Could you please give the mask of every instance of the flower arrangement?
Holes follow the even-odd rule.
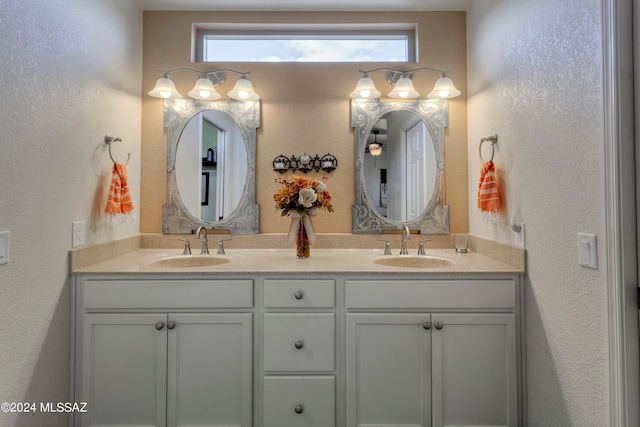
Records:
[[[325,182],[299,176],[292,175],[288,179],[276,178],[275,182],[283,185],[273,196],[276,206],[276,210],[282,210],[281,216],[290,216],[292,220],[288,238],[296,243],[296,257],[300,259],[308,259],[310,255],[310,246],[316,240],[311,217],[316,215],[319,207],[333,213],[333,208],[331,204],[332,197],[326,188]]]
[[[315,179],[292,175],[288,179],[276,178],[275,182],[283,185],[273,196],[276,206],[276,210],[282,210],[281,216],[287,216],[293,211],[298,211],[301,213],[305,211],[317,208],[322,208],[333,213],[333,208],[331,204],[332,198],[326,188],[326,184],[322,180],[327,180],[324,176],[320,181]]]

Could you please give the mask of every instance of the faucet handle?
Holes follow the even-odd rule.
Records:
[[[227,241],[231,241],[232,239],[231,237],[220,240],[219,242],[217,254],[220,255],[224,255],[225,253],[224,246],[223,242]]]
[[[390,241],[385,239],[377,238],[378,241],[384,241],[385,243],[385,248],[384,255],[391,255]]]
[[[425,241],[429,241],[433,240],[430,238],[426,238],[419,241],[418,255],[425,255],[424,247],[424,243]]]
[[[191,253],[190,243],[188,239],[184,238],[177,238],[177,240],[186,242],[185,243],[185,247],[184,248],[183,255],[190,255]]]

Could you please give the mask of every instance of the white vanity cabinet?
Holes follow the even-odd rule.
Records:
[[[203,425],[214,427],[252,426],[253,313],[247,311],[253,307],[253,280],[103,280],[95,279],[80,280],[76,285],[76,401],[88,402],[88,412],[74,419],[75,426],[170,426]]]
[[[73,277],[73,402],[87,402],[87,413],[73,415],[73,427],[197,426],[230,427],[524,427],[523,305],[522,278],[517,275],[460,274],[248,273],[229,274],[92,274]]]
[[[262,427],[333,427],[337,425],[336,412],[336,308],[336,281],[332,279],[299,278],[295,279],[269,279],[264,280],[263,347],[263,412]]]
[[[346,282],[346,427],[383,426],[414,427],[473,426],[518,426],[518,377],[516,323],[516,284],[514,280],[437,280],[431,281],[409,280],[355,280]]]

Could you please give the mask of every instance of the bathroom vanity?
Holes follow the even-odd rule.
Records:
[[[186,267],[163,260],[182,259],[177,250],[141,250],[73,271],[73,401],[88,402],[88,413],[75,415],[74,426],[119,426],[314,427],[522,426],[524,362],[522,357],[524,327],[522,270],[476,253],[457,254],[452,250],[430,251],[426,259],[439,259],[433,268],[380,265],[379,259],[401,259],[397,255],[382,257],[379,250],[315,250],[310,260],[296,261],[291,250],[234,250],[218,262],[216,256],[191,256],[194,264]],[[399,265],[410,265],[417,256],[405,256]]]

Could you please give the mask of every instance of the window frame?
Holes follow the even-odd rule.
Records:
[[[205,38],[211,36],[222,38],[228,37],[237,39],[244,38],[250,39],[255,38],[290,38],[295,40],[297,36],[307,39],[319,38],[338,39],[342,37],[349,40],[367,39],[402,38],[407,40],[407,61],[362,61],[366,62],[384,62],[413,63],[418,62],[417,42],[418,32],[417,25],[404,23],[388,24],[382,23],[368,24],[219,24],[193,24],[193,43],[192,62],[229,62],[227,61],[214,60],[204,61]],[[304,63],[346,63],[354,61],[304,61]],[[270,61],[246,61],[248,62],[265,63]],[[282,61],[282,63],[292,63],[296,61]]]

